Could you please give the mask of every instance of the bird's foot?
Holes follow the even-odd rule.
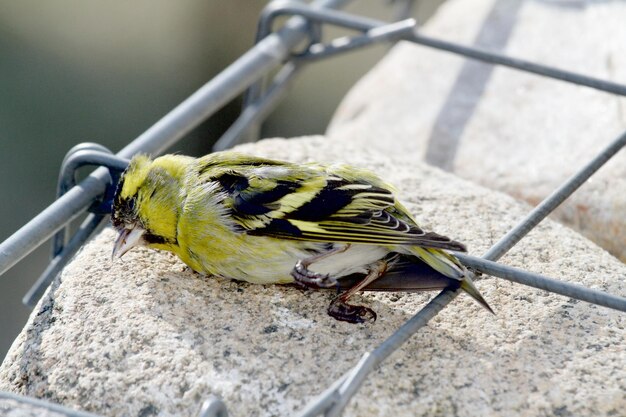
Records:
[[[376,322],[377,314],[371,309],[364,306],[348,304],[342,297],[336,297],[330,304],[327,311],[329,315],[337,320],[353,323],[362,323],[367,321]]]
[[[291,272],[291,276],[294,278],[296,283],[307,288],[327,288],[339,285],[338,284],[336,279],[327,274],[316,273],[309,270],[307,265],[301,261],[298,261]]]

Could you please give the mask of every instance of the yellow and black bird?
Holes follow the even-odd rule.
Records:
[[[172,252],[195,271],[258,284],[298,283],[308,287],[334,287],[342,277],[360,274],[363,279],[331,302],[327,312],[336,319],[351,322],[361,322],[377,317],[371,309],[347,303],[349,297],[389,271],[401,274],[404,268],[423,262],[458,285],[487,309],[491,309],[473,284],[465,267],[447,250],[465,251],[464,245],[436,233],[423,231],[395,196],[394,189],[370,171],[346,165],[296,164],[229,152],[218,152],[199,158],[176,155],[165,155],[153,160],[144,155],[134,157],[120,180],[114,200],[112,221],[119,234],[112,255],[121,256],[137,244]]]

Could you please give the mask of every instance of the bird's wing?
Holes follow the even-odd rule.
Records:
[[[367,171],[353,175],[345,175],[339,170],[331,170],[327,167],[280,164],[274,161],[252,159],[236,165],[232,164],[210,170],[210,180],[217,182],[226,194],[224,202],[236,224],[249,234],[299,240],[390,245],[411,245],[460,251],[465,251],[465,245],[433,232],[425,232],[414,222],[411,216],[395,198],[390,186]]]

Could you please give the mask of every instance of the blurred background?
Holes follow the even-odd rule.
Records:
[[[0,210],[0,241],[4,240],[53,201],[60,164],[66,152],[74,145],[85,141],[98,142],[115,152],[131,141],[252,46],[258,14],[267,1],[257,0],[231,0],[227,2],[200,0],[168,1],[164,0],[106,1],[57,0],[44,2],[32,0],[0,0],[0,184],[4,197]],[[304,70],[287,98],[264,125],[261,137],[288,137],[322,133],[342,97],[357,80],[382,57],[388,46],[377,46],[309,66]],[[47,243],[0,278],[0,359],[4,358],[7,350],[27,320],[30,310],[21,304],[21,298],[47,265],[50,248]],[[208,154],[212,144],[238,115],[241,101],[236,100],[192,132],[172,150],[194,155]],[[345,11],[392,21],[394,15],[391,0],[359,0]],[[413,15],[422,24],[444,0],[422,0],[414,3]]]

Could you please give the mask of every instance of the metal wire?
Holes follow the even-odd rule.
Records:
[[[257,44],[267,37],[271,35],[273,21],[280,15],[288,14],[282,12],[280,9],[300,6],[298,2],[280,1],[271,1],[263,10],[260,16],[255,41]],[[252,106],[259,101],[261,96],[263,95],[265,76],[262,76],[249,86],[244,95],[243,104],[243,113],[247,108]],[[310,44],[318,42],[321,36],[320,32],[318,27],[307,20],[297,13],[289,13],[295,16],[288,22],[299,26],[305,32]],[[238,138],[248,142],[258,140],[260,131],[260,123],[250,123]],[[329,2],[325,7],[320,7],[314,2],[309,6],[304,5],[305,8],[324,10],[339,9],[347,4],[352,0],[338,0],[332,3]]]
[[[8,400],[27,405],[33,409],[38,410],[38,415],[47,416],[48,412],[52,412],[64,415],[68,417],[101,417],[97,415],[85,412],[75,410],[61,406],[60,405],[37,399],[18,395],[11,393],[0,391],[0,399]],[[23,415],[34,415],[30,412]],[[18,412],[16,416],[22,415]]]
[[[618,95],[626,96],[626,86],[621,84],[579,74],[573,72],[531,62],[527,60],[511,57],[473,47],[461,45],[430,37],[420,34],[417,29],[404,40],[446,51],[484,62],[504,66],[571,83],[588,87]],[[319,9],[310,10],[306,5],[289,2],[280,2],[272,6],[271,16],[286,14],[293,14],[304,15],[317,21],[324,21],[348,28],[365,32],[374,28],[383,26],[387,23],[374,19],[358,17],[345,13]],[[267,30],[268,26],[263,24],[262,29]]]
[[[320,43],[311,45],[306,53],[296,55],[293,60],[297,62],[325,59],[343,53],[348,52],[378,43],[394,41],[405,38],[413,31],[417,24],[414,19],[407,19],[401,21],[376,27],[367,31],[364,35],[351,37],[344,37],[338,38],[327,44]]]
[[[298,2],[290,1],[276,1],[270,3],[263,11],[259,20],[257,40],[261,40],[270,34],[273,22],[278,16],[294,15],[306,18],[309,22],[324,23],[351,29],[364,32],[376,27],[388,24],[377,20],[327,8],[318,8],[309,6]]]
[[[52,259],[47,267],[22,299],[23,304],[27,306],[34,306],[41,297],[54,278],[65,266],[98,227],[107,215],[100,213],[90,213],[80,226],[78,230],[68,243],[66,241],[69,225],[57,232],[53,239]],[[65,155],[59,177],[57,189],[57,197],[60,197],[76,185],[76,173],[79,168],[88,165],[95,165],[108,167],[110,175],[108,193],[112,193],[112,188],[117,182],[118,176],[114,173],[121,172],[127,167],[129,160],[112,155],[108,149],[100,145],[91,143],[84,143],[74,147]],[[104,209],[100,211],[107,212],[111,210]]]
[[[81,182],[80,187],[74,187],[54,202],[12,235],[0,244],[0,275],[5,272],[43,243],[68,223],[77,218],[100,196],[104,194],[107,185],[106,176],[108,176],[107,170],[103,168],[98,170]]]
[[[406,39],[415,43],[450,52],[487,63],[500,65],[543,76],[559,80],[578,85],[586,86],[595,89],[618,95],[626,96],[626,86],[624,85],[551,67],[516,58],[510,57],[476,48],[456,44],[442,40],[429,37],[416,32],[411,39]]]
[[[122,172],[128,164],[129,160],[114,156],[111,151],[103,147],[98,148],[95,144],[88,143],[83,146],[79,145],[70,150],[64,159],[59,177],[57,189],[57,198],[61,197],[65,193],[76,185],[76,173],[80,167],[89,165],[94,166],[106,166],[109,170],[109,177],[108,184],[112,185],[116,183],[115,179],[111,175],[112,171]],[[52,256],[54,257],[61,252],[66,241],[66,237],[69,227],[69,225],[55,234],[53,241],[53,245]]]
[[[247,105],[237,119],[213,146],[213,151],[222,151],[232,147],[241,141],[243,134],[248,131],[252,126],[257,124],[264,120],[286,94],[302,67],[290,61],[282,68],[276,76],[272,84],[264,96]]]
[[[498,263],[460,253],[454,253],[465,265],[478,271],[525,285],[545,290],[572,298],[621,311],[626,313],[626,298],[621,297],[585,287],[581,285],[561,281],[516,268],[499,264]]]
[[[249,97],[258,96],[256,100],[247,104],[238,118],[213,146],[213,151],[222,151],[242,142],[241,138],[255,126],[262,122],[277,105],[287,92],[302,67],[301,63],[328,58],[337,54],[369,46],[376,43],[393,41],[405,37],[415,26],[415,20],[409,19],[369,30],[366,35],[354,37],[346,37],[335,40],[326,45],[319,43],[311,45],[307,53],[297,55],[281,69],[264,95],[250,94]],[[255,135],[248,135],[248,140]]]
[[[488,63],[500,65],[575,84],[582,85],[610,93],[621,95],[626,95],[626,86],[619,84],[535,63],[529,61],[479,49],[432,38],[422,35],[414,28],[411,32],[400,38],[408,41],[457,54]],[[271,33],[272,24],[275,18],[282,15],[290,15],[303,16],[318,23],[327,23],[364,32],[364,36],[352,38],[352,45],[344,47],[346,51],[358,47],[358,42],[371,42],[372,33],[366,33],[372,29],[388,26],[385,22],[353,15],[347,13],[312,7],[300,3],[287,1],[276,1],[271,3],[265,8],[260,20],[256,40],[260,41]],[[260,131],[260,117],[256,117],[254,121],[248,123],[242,120],[237,129],[229,134],[228,143],[235,144],[258,139],[258,135]],[[341,51],[333,49],[333,44],[323,47],[313,42],[306,52],[301,54],[296,54],[292,62],[309,61],[320,59],[327,53],[329,57]],[[245,95],[242,115],[243,119],[250,119],[250,113],[245,110],[257,106],[263,93],[263,83],[261,79],[250,86]],[[268,102],[267,106],[263,106],[263,111],[267,112],[277,104]],[[313,33],[312,26],[309,24],[309,36],[312,40],[316,39]],[[225,149],[226,139],[220,145],[219,149]]]
[[[23,304],[30,307],[34,306],[43,295],[46,289],[54,279],[61,271],[89,238],[98,227],[105,217],[104,215],[89,213],[77,231],[67,244],[53,257],[47,267],[22,299]]]
[[[63,167],[65,167],[68,159],[74,154],[79,151],[88,150],[105,152],[109,152],[111,151],[107,148],[97,143],[85,142],[72,147],[65,156],[61,166],[62,166],[61,172],[63,172]],[[68,225],[57,232],[53,238],[52,247],[52,259],[59,253],[66,242],[69,231],[69,225]],[[74,184],[70,184],[69,181],[62,181],[60,178],[57,184],[57,192],[56,197],[58,198],[67,192]]]
[[[366,378],[379,364],[396,350],[414,334],[418,330],[426,324],[460,293],[461,289],[446,289],[439,294],[432,300],[421,310],[403,325],[391,336],[383,342],[380,346],[370,353],[365,353],[357,365],[351,372],[349,376],[340,386],[337,390],[338,397],[332,405],[325,412],[325,416],[336,416],[340,415],[352,397],[364,382]]]
[[[223,401],[219,398],[215,396],[210,396],[203,404],[200,412],[199,417],[228,417],[229,415],[226,406]]]
[[[575,191],[612,157],[626,145],[626,132],[625,132],[612,142],[599,154],[594,158],[585,166],[540,203],[533,210],[522,222],[512,229],[495,244],[483,257],[486,259],[495,261],[499,259],[519,241],[542,220]]]

